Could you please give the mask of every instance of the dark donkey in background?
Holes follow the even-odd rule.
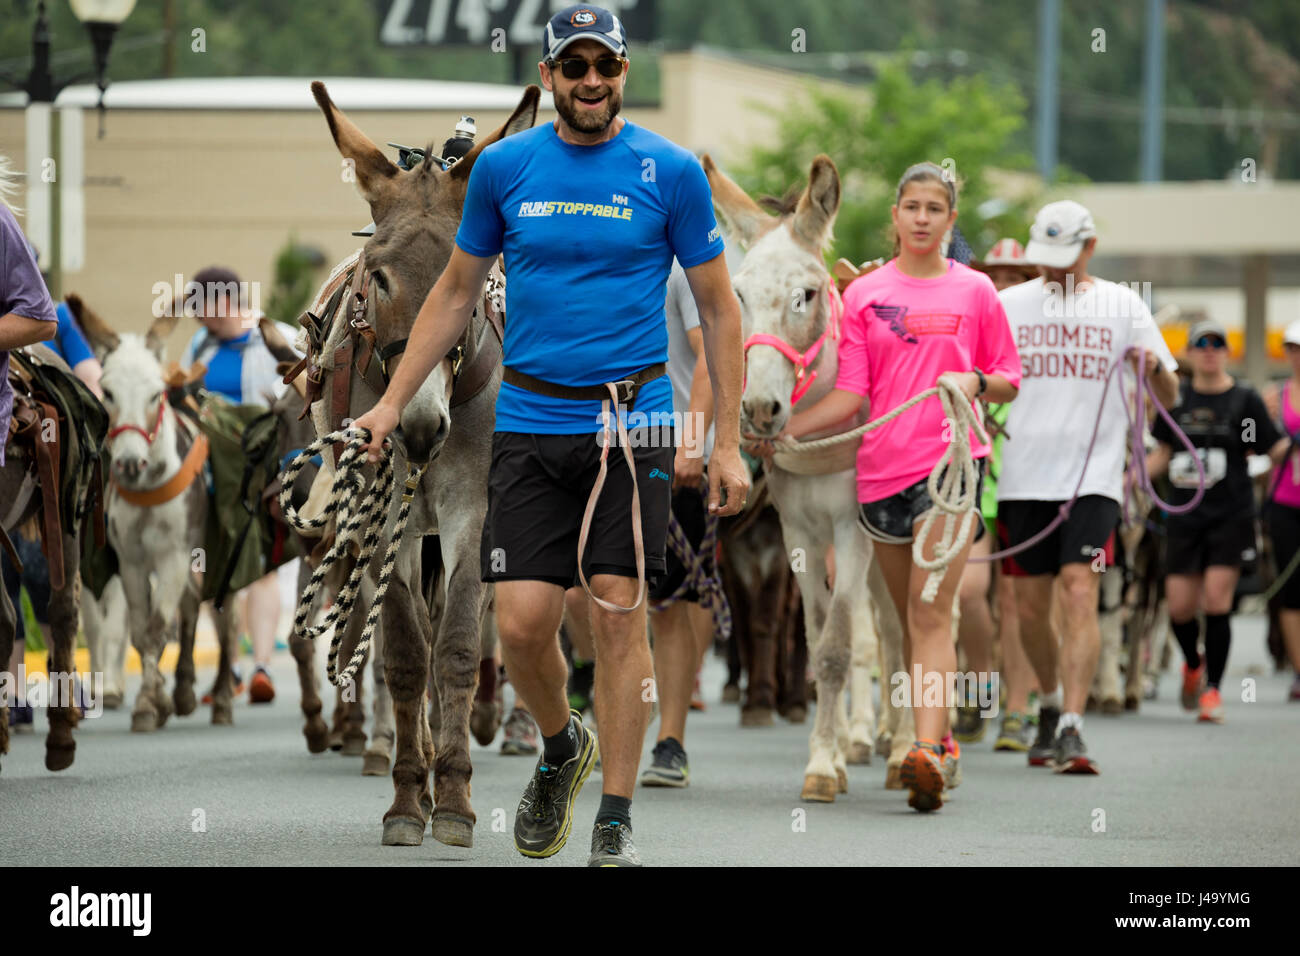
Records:
[[[78,709],[74,701],[75,648],[78,628],[81,534],[93,533],[82,517],[99,519],[94,532],[102,543],[105,533],[102,521],[102,477],[95,466],[107,426],[107,414],[58,356],[43,345],[12,352],[9,376],[14,391],[13,428],[0,478],[0,530],[6,534],[34,520],[38,523],[50,573],[48,617],[51,632],[49,697],[47,703],[50,724],[44,765],[53,772],[68,768],[74,762],[75,746],[72,731],[78,721]],[[0,668],[7,665],[15,641],[18,612],[0,586]],[[9,751],[7,697],[19,690],[20,673],[0,679],[0,756]],[[101,675],[89,705],[101,704],[103,684]]]
[[[452,845],[471,846],[476,818],[470,804],[469,721],[480,661],[480,635],[488,593],[480,581],[479,542],[487,504],[487,482],[501,354],[499,335],[489,318],[490,296],[485,292],[458,346],[438,364],[405,409],[393,445],[397,478],[441,455],[422,476],[414,498],[408,528],[397,555],[380,618],[387,685],[392,698],[395,722],[394,802],[384,816],[384,845],[418,845],[430,817],[434,839]],[[376,230],[351,268],[353,296],[305,319],[310,347],[308,364],[313,420],[318,435],[328,434],[371,408],[382,394],[392,362],[399,361],[420,306],[450,258],[471,170],[482,148],[534,124],[540,91],[530,86],[508,121],[447,170],[430,156],[414,170],[402,171],[332,103],[322,82],[311,85],[340,153],[352,164],[360,192],[369,204]],[[421,588],[421,536],[438,534],[441,560],[436,608]],[[424,707],[431,649],[441,717],[437,750]],[[354,611],[344,636],[342,654],[346,660],[360,636],[363,615]],[[322,477],[332,482],[335,461],[326,453]],[[386,549],[396,509],[392,509],[380,550]]]

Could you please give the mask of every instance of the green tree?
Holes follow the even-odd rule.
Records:
[[[890,209],[898,179],[909,165],[929,159],[954,173],[959,187],[959,226],[978,255],[1005,234],[1024,239],[1031,211],[1029,198],[996,197],[987,174],[992,167],[1011,170],[1032,168],[1032,158],[1008,147],[1023,123],[1024,101],[1012,85],[994,85],[982,77],[957,77],[946,82],[934,79],[918,83],[900,62],[884,65],[869,94],[831,92],[823,88],[809,88],[807,103],[770,110],[780,123],[773,144],[754,150],[737,172],[737,181],[753,195],[781,195],[793,186],[803,187],[812,157],[824,152],[835,161],[842,181],[842,203],[836,222],[832,258],[843,256],[856,261],[892,254]]]
[[[274,278],[266,310],[266,314],[275,321],[285,323],[296,332],[299,317],[309,304],[318,284],[316,276],[322,263],[319,251],[301,246],[292,235],[277,255],[273,270]]]

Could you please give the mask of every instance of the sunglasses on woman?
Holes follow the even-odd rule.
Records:
[[[568,79],[575,80],[580,79],[585,76],[593,63],[582,57],[567,57],[552,61],[552,70],[558,65],[563,76]],[[595,66],[599,74],[606,78],[613,78],[619,76],[623,71],[626,61],[624,57],[610,56],[603,56],[594,61]]]
[[[1205,335],[1198,338],[1192,345],[1198,349],[1221,349],[1226,347],[1226,342],[1222,339],[1216,336]]]

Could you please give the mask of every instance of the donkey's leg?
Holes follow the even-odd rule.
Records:
[[[104,688],[102,703],[106,709],[119,708],[125,694],[124,664],[126,635],[124,629],[125,619],[120,576],[115,575],[106,586],[98,601],[86,588],[82,589],[79,607],[89,653],[92,673],[103,674]],[[118,614],[113,614],[114,600]]]
[[[72,764],[75,756],[75,744],[72,731],[77,724],[79,715],[75,682],[75,648],[79,616],[78,608],[79,586],[79,541],[76,535],[64,534],[62,544],[64,556],[65,585],[63,589],[51,591],[48,610],[52,646],[51,695],[49,702],[50,729],[46,742],[45,767],[52,772],[65,769]]]
[[[741,715],[741,727],[764,727],[773,725],[776,706],[776,676],[777,642],[781,624],[781,600],[785,575],[789,573],[787,564],[778,556],[777,565],[764,576],[755,593],[750,596],[752,610],[749,623],[749,669]]]
[[[471,847],[476,819],[470,800],[471,761],[469,751],[469,720],[482,654],[482,627],[488,596],[480,580],[478,556],[481,521],[461,521],[458,526],[442,528],[443,562],[447,583],[432,656],[442,718],[434,765],[434,795],[436,808],[433,815],[432,834],[440,843]]]
[[[431,637],[431,627],[419,589],[418,537],[407,537],[402,543],[389,581],[381,618],[385,639],[385,677],[392,697],[395,724],[394,801],[383,817],[382,845],[420,845],[423,840],[426,806],[421,806],[421,796],[428,793],[427,724],[424,709]]]
[[[194,645],[200,607],[200,596],[195,588],[187,587],[182,595],[179,611],[179,648],[172,699],[178,716],[187,716],[193,712],[197,704],[194,688],[196,677],[194,661]]]
[[[223,611],[217,612],[213,607],[213,615],[219,647],[218,672],[213,696],[212,725],[233,725],[233,664],[236,659],[240,626],[238,606],[235,602],[228,602]],[[197,584],[193,584],[196,600],[198,599]]]
[[[320,753],[327,749],[329,742],[329,728],[321,717],[322,703],[319,693],[318,677],[315,670],[314,641],[299,635],[291,629],[288,641],[290,651],[296,663],[301,695],[301,709],[305,719],[303,730],[310,753]],[[312,573],[312,569],[305,559],[299,562],[297,587],[299,595],[306,590]],[[315,617],[314,612],[309,620],[314,623]]]
[[[901,766],[914,738],[914,726],[910,704],[905,700],[900,704],[895,700],[893,675],[906,673],[903,655],[903,627],[880,569],[874,558],[870,563],[867,575],[868,592],[874,609],[880,648],[883,725],[876,742],[877,752],[888,755],[886,782],[886,789],[902,789]]]
[[[817,683],[818,703],[810,736],[810,758],[806,766],[801,799],[832,803],[841,787],[835,764],[836,746],[835,714],[838,704],[836,695],[843,686],[842,675],[839,684],[835,685],[833,672],[839,663],[842,674],[848,670],[848,655],[846,646],[843,662],[837,660],[828,645],[831,628],[820,631],[814,629],[818,602],[827,602],[829,598],[825,585],[825,561],[818,548],[811,548],[808,557],[808,570],[795,576],[801,591],[806,628],[810,638],[810,654]],[[787,541],[802,540],[807,537],[801,528],[793,535],[783,525]],[[823,610],[820,615],[824,621],[827,613]]]
[[[846,758],[849,764],[869,764],[873,753],[876,718],[871,670],[879,655],[879,643],[873,611],[865,584],[871,556],[868,540],[854,525],[839,536],[850,542],[843,550],[836,548],[837,568],[835,599],[845,601],[850,616],[851,654],[850,690],[852,710],[847,731]]]
[[[1101,647],[1097,671],[1096,692],[1103,714],[1117,714],[1123,711],[1123,700],[1120,688],[1120,657],[1124,609],[1122,604],[1124,571],[1120,566],[1113,566],[1104,571],[1101,582],[1101,596],[1103,604],[1108,610],[1100,616]]]
[[[374,689],[372,731],[369,744],[364,753],[362,775],[385,776],[389,771],[394,739],[394,726],[391,696],[387,686],[384,658],[383,626],[381,622],[376,628],[370,651],[370,663]],[[370,607],[373,600],[373,586],[368,576],[363,580],[361,595],[365,607]]]
[[[478,687],[472,706],[470,721],[471,731],[478,742],[483,746],[488,746],[493,742],[502,722],[502,708],[498,699],[497,667],[495,657],[499,639],[494,611],[490,606],[485,613],[481,636],[481,646]]]
[[[165,637],[161,619],[154,613],[148,569],[143,568],[124,570],[123,582],[127,600],[131,642],[141,660],[142,680],[133,708],[131,728],[133,732],[150,732],[159,728],[165,718],[159,714],[157,703],[163,683],[159,663]]]

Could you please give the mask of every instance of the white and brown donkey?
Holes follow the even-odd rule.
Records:
[[[802,799],[829,802],[847,789],[846,762],[868,763],[872,752],[875,714],[870,668],[878,658],[878,635],[884,638],[881,675],[903,672],[902,629],[881,575],[874,565],[870,541],[858,527],[855,476],[856,441],[812,457],[777,454],[768,485],[780,516],[785,545],[797,567],[819,704],[811,736]],[[719,214],[748,255],[732,282],[741,304],[746,350],[746,376],[741,405],[742,432],[762,438],[777,437],[796,405],[811,406],[835,387],[840,298],[822,257],[840,204],[840,180],[833,162],[824,155],[813,160],[804,192],[769,215],[706,156],[702,160]],[[885,726],[880,747],[889,751],[887,787],[899,788],[899,768],[913,737],[910,710],[893,708],[884,693]],[[833,544],[836,568],[833,591],[826,588],[826,552]],[[851,686],[852,718],[845,713],[845,685]]]

